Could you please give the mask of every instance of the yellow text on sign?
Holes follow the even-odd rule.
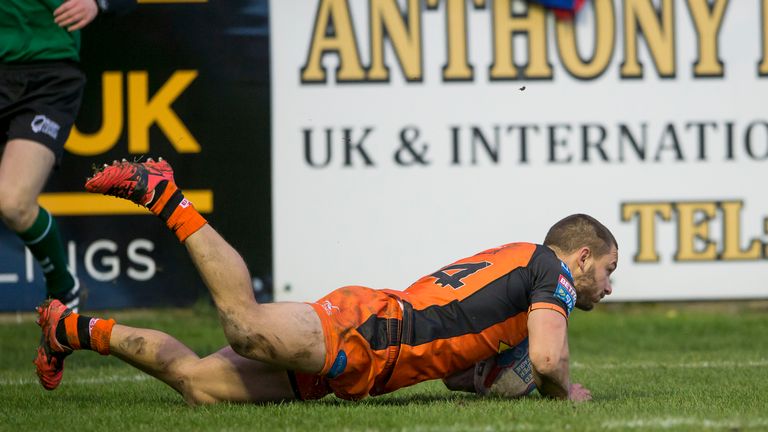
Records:
[[[147,71],[130,71],[127,75],[127,110],[124,109],[123,90],[124,74],[118,71],[107,71],[102,74],[102,124],[99,130],[90,134],[85,134],[73,127],[65,148],[71,153],[82,156],[92,156],[107,152],[117,144],[123,130],[124,111],[127,111],[128,142],[128,153],[133,154],[145,154],[149,152],[149,130],[155,124],[160,128],[176,151],[180,153],[199,153],[201,149],[200,145],[171,106],[183,93],[197,76],[197,70],[180,70],[175,72],[153,96],[149,96]]]
[[[708,201],[640,202],[622,202],[621,213],[622,222],[637,221],[638,249],[634,257],[634,262],[659,262],[660,256],[656,247],[657,221],[669,222],[674,221],[677,234],[675,260],[683,262],[753,260],[761,260],[768,255],[768,247],[757,238],[750,239],[745,248],[741,241],[741,213],[744,203],[739,200],[714,200]],[[711,225],[716,219],[722,227],[721,236],[714,236]],[[765,228],[768,229],[768,219],[765,219]]]
[[[152,215],[147,209],[125,200],[106,196],[83,192],[67,192],[65,193],[44,193],[39,196],[39,203],[54,215],[59,216],[88,216],[111,215]],[[193,203],[199,213],[213,213],[213,190],[184,190],[184,196]]]

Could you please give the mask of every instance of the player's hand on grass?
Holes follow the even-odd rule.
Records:
[[[580,384],[576,383],[571,383],[569,391],[569,400],[577,402],[589,401],[593,399],[592,398],[591,391],[586,388]]]
[[[95,0],[65,0],[53,13],[55,23],[71,32],[81,29],[93,21],[98,13],[98,7]]]

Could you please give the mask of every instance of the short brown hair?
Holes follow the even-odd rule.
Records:
[[[612,246],[618,249],[618,245],[616,240],[612,233],[601,223],[591,216],[584,214],[576,214],[565,217],[552,226],[545,237],[544,245],[556,248],[562,252],[567,254],[573,252],[579,248],[584,246],[588,246],[596,256],[602,256],[610,252]]]

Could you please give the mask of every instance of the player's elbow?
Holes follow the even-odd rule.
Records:
[[[550,377],[558,377],[563,371],[564,367],[568,362],[568,358],[566,354],[560,352],[544,351],[536,351],[532,350],[529,354],[530,356],[532,367],[539,375]]]

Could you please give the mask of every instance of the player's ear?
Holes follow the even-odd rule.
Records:
[[[591,249],[587,246],[583,246],[578,251],[578,266],[581,271],[584,272],[586,268],[586,263],[588,259],[592,257]]]

